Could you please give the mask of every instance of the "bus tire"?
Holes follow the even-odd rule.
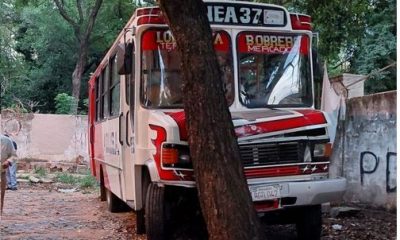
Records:
[[[322,226],[321,205],[315,205],[313,206],[309,206],[301,208],[298,213],[296,223],[296,227],[297,231],[298,239],[303,240],[319,240],[321,237]]]
[[[112,213],[123,212],[127,210],[127,208],[126,204],[113,193],[108,189],[106,189],[106,195],[108,210]]]
[[[145,214],[146,214],[145,218],[147,237],[148,240],[163,240],[165,237],[165,202],[164,200],[165,188],[161,187],[154,183],[151,183],[148,188],[147,193],[145,207]]]

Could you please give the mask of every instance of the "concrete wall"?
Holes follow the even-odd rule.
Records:
[[[340,75],[330,78],[330,80],[331,84],[338,83],[340,83],[346,90],[346,97],[349,99],[356,97],[359,97],[364,96],[364,85],[365,81],[359,81],[367,76],[361,75],[344,73]]]
[[[64,162],[77,163],[83,163],[88,162],[88,150],[87,143],[88,139],[87,132],[87,116],[62,115],[44,114],[18,114],[17,116],[11,112],[3,111],[1,120],[2,124],[2,132],[7,132],[13,135],[18,134],[12,137],[18,145],[18,154],[19,158],[24,158],[41,160],[52,163]]]
[[[346,120],[339,124],[338,132],[336,136],[332,158],[331,174],[346,177],[348,184],[348,189],[345,195],[344,200],[348,202],[360,202],[379,207],[384,207],[388,209],[396,208],[396,195],[397,187],[396,180],[397,158],[396,138],[397,108],[396,100],[397,92],[391,91],[362,97],[354,98],[346,102]]]

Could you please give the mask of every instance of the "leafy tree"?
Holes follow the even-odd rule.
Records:
[[[16,28],[14,23],[19,20],[17,15],[13,8],[14,4],[14,0],[5,0],[0,3],[0,67],[1,101],[1,107],[10,107],[23,88],[26,79],[24,74],[25,72],[25,67],[21,57],[14,49],[16,43],[14,37]],[[10,92],[13,94],[6,94]]]
[[[78,44],[78,58],[74,70],[72,74],[72,94],[75,99],[79,100],[80,96],[81,82],[82,76],[85,70],[87,64],[89,51],[90,39],[96,19],[99,10],[103,1],[104,0],[96,0],[93,6],[86,6],[86,10],[81,0],[76,0],[76,9],[73,10],[78,12],[74,14],[77,17],[72,17],[72,10],[69,11],[66,9],[70,6],[63,1],[59,0],[54,0],[60,14],[68,23],[73,29],[74,35],[76,40]],[[76,112],[76,108],[74,112]]]
[[[74,70],[78,57],[79,48],[72,28],[55,9],[55,2],[44,0],[5,0],[10,8],[1,8],[0,12],[5,14],[0,14],[1,24],[0,29],[6,26],[5,22],[12,27],[13,32],[4,37],[4,32],[0,30],[0,45],[3,50],[2,40],[10,43],[8,48],[15,53],[15,61],[11,58],[5,58],[6,54],[0,54],[0,74],[8,71],[14,75],[1,82],[7,87],[2,89],[2,107],[10,106],[17,100],[33,111],[50,112],[56,112],[54,98],[59,93],[72,93],[71,76]],[[96,22],[91,35],[87,61],[82,78],[80,98],[83,99],[87,97],[87,82],[90,72],[94,70],[120,30],[134,11],[135,5],[129,0],[105,1],[99,11]],[[77,11],[71,11],[71,16],[79,18]],[[81,101],[78,107],[85,109]],[[67,4],[75,4],[70,1],[63,1]],[[11,65],[16,66],[11,69]],[[12,17],[5,17],[11,15]]]
[[[18,26],[18,31],[16,37],[17,44],[15,50],[24,55],[24,60],[28,67],[27,77],[29,80],[29,87],[25,87],[25,95],[32,101],[39,103],[35,110],[39,110],[43,112],[55,112],[54,97],[61,92],[69,92],[71,88],[70,74],[73,70],[73,66],[69,63],[74,63],[74,54],[76,50],[73,44],[73,34],[71,30],[59,16],[55,11],[48,11],[53,5],[49,2],[37,5],[31,4],[24,6],[21,12],[21,22]]]
[[[366,92],[371,93],[397,89],[396,88],[396,68],[394,67],[388,69],[382,72],[378,72],[377,70],[385,67],[395,62],[396,58],[396,2],[393,0],[377,0],[372,2],[369,16],[367,20],[367,27],[360,44],[357,48],[354,55],[355,55],[351,62],[352,71],[358,73],[367,75],[371,73],[371,75],[365,84],[366,88]]]
[[[263,239],[261,226],[252,202],[240,159],[238,147],[230,114],[223,90],[221,75],[213,45],[211,32],[206,13],[206,8],[202,0],[160,0],[160,5],[168,20],[168,24],[176,40],[182,61],[183,79],[184,107],[188,131],[190,150],[202,212],[206,222],[210,239],[228,239],[232,240]],[[152,235],[152,239],[162,239]]]

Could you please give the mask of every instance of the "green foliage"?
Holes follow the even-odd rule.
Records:
[[[45,169],[41,167],[40,167],[36,169],[35,169],[34,173],[38,175],[40,177],[44,177],[48,174],[47,173],[46,169]]]
[[[54,99],[56,103],[56,114],[72,114],[74,109],[75,109],[74,106],[76,106],[76,101],[74,97],[69,95],[65,93],[59,93]]]
[[[28,84],[25,76],[26,68],[22,60],[22,56],[15,50],[16,42],[13,37],[17,28],[15,22],[19,21],[19,17],[17,12],[13,7],[13,0],[4,0],[0,2],[0,69],[1,99],[2,97],[1,106],[4,107],[10,107],[13,103],[16,104],[15,100],[21,93],[25,87],[24,84]]]
[[[0,5],[0,75],[2,96],[1,107],[10,107],[17,99],[23,103],[29,111],[39,111],[45,113],[56,113],[56,103],[54,99],[58,93],[72,93],[72,75],[78,55],[78,45],[72,28],[61,16],[55,8],[53,1],[35,0],[4,0]],[[119,32],[133,13],[135,6],[130,0],[118,0],[116,1],[103,1],[90,40],[88,55],[88,62],[82,80],[81,99],[87,98],[87,83],[90,74],[95,68]],[[74,19],[79,19],[75,1],[64,1],[67,10]],[[84,1],[83,13],[92,5],[94,1]],[[84,103],[80,102],[81,111],[85,111]]]
[[[56,181],[62,183],[76,186],[80,188],[81,189],[93,188],[97,186],[97,182],[96,180],[89,172],[82,176],[80,175],[73,175],[68,173],[62,172],[63,173],[58,173],[56,176]]]
[[[79,179],[78,184],[81,189],[88,188],[92,188],[96,186],[97,186],[97,182],[95,178],[94,177],[90,175],[88,175],[84,176],[85,177]]]
[[[66,184],[70,184],[72,185],[76,183],[77,182],[77,178],[72,175],[68,173],[63,172],[56,175],[56,181],[62,183]]]
[[[386,91],[396,89],[396,76],[397,74],[395,66],[379,73],[378,70],[396,62],[396,44],[397,40],[396,35],[396,2],[393,0],[377,0],[371,7],[371,13],[367,21],[367,27],[363,38],[359,46],[356,48],[355,55],[351,62],[351,66],[353,71],[361,74],[370,75],[369,79],[365,82],[366,92],[371,93]]]

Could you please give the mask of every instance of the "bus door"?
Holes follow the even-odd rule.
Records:
[[[102,141],[102,146],[98,145],[99,149],[102,149],[102,154],[97,155],[101,162],[102,162],[105,180],[105,184],[108,189],[118,197],[122,197],[121,180],[121,172],[122,168],[121,157],[121,141],[119,121],[120,107],[120,98],[119,94],[120,90],[120,79],[117,73],[116,60],[116,56],[112,56],[102,71],[99,79],[100,83],[100,88],[99,101],[100,105],[99,122],[96,127],[95,139],[101,139],[100,144]]]
[[[135,107],[134,96],[134,80],[135,76],[134,65],[134,42],[124,44],[124,54],[118,54],[118,58],[128,58],[133,60],[131,61],[127,61],[122,59],[118,60],[130,65],[130,69],[129,74],[123,74],[127,69],[120,71],[121,87],[120,101],[121,105],[119,121],[120,121],[120,134],[122,151],[121,151],[123,175],[122,179],[123,199],[130,205],[131,201],[135,200],[135,187],[134,152],[134,115]],[[125,52],[129,50],[129,54]]]

